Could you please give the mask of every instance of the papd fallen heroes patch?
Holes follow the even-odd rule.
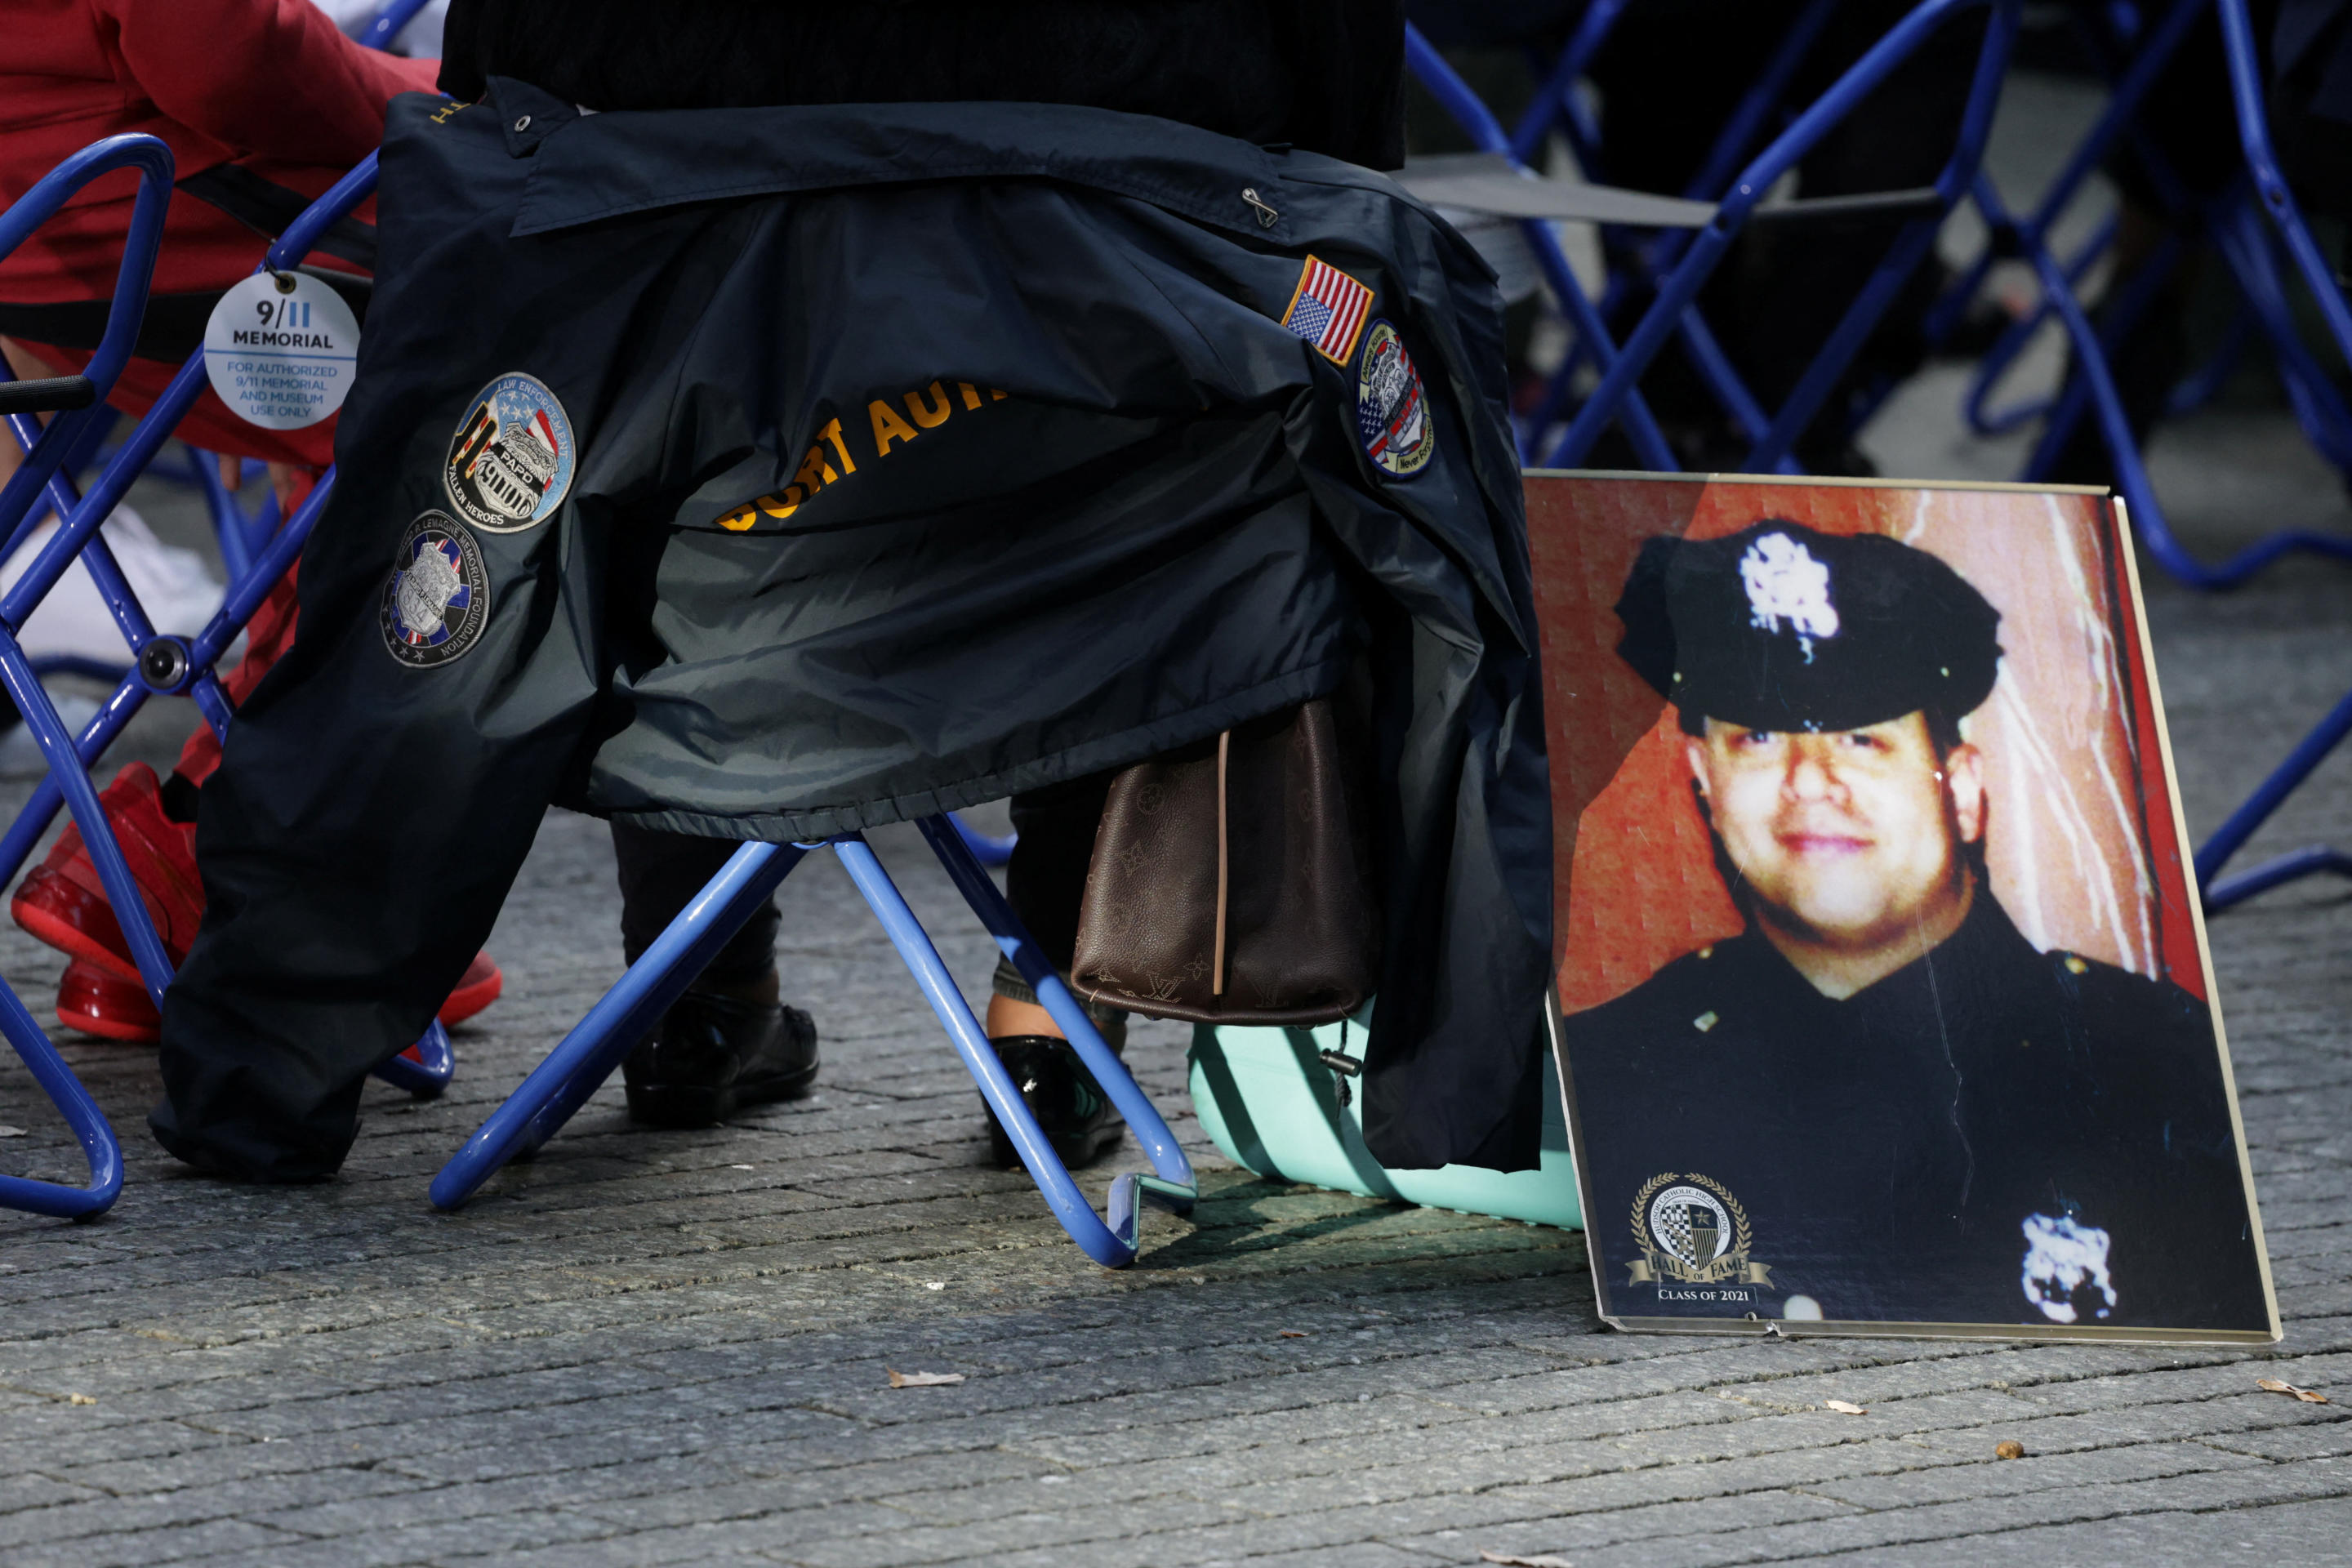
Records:
[[[1366,338],[1360,366],[1357,415],[1360,435],[1369,457],[1385,471],[1402,477],[1420,471],[1434,453],[1434,434],[1422,382],[1400,335],[1390,322],[1374,321]]]
[[[383,596],[380,618],[387,647],[398,661],[414,668],[430,668],[453,662],[473,649],[488,619],[488,578],[478,543],[462,523],[436,510],[419,516],[404,537]]]
[[[574,435],[561,403],[548,387],[530,375],[516,373],[497,377],[478,395],[454,436],[444,468],[445,489],[453,507],[466,521],[495,532],[519,531],[547,521],[562,502],[572,479],[576,453]]]

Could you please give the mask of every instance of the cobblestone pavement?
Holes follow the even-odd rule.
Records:
[[[827,1034],[821,1092],[703,1134],[631,1131],[609,1089],[532,1164],[505,1173],[461,1215],[432,1212],[424,1185],[460,1139],[619,969],[609,850],[597,823],[551,816],[494,938],[509,994],[460,1038],[458,1084],[435,1104],[370,1087],[365,1133],[340,1182],[299,1191],[232,1188],[185,1175],[143,1133],[156,1083],[150,1052],[80,1043],[67,1051],[125,1138],[130,1183],[112,1215],[83,1226],[0,1214],[0,1561],[13,1567],[189,1562],[266,1564],[784,1563],[815,1568],[1251,1563],[1254,1568],[1411,1568],[1477,1563],[1483,1551],[1655,1568],[1838,1556],[1841,1562],[2228,1564],[2345,1561],[2352,1525],[2352,1149],[2346,892],[2322,884],[2274,893],[2215,922],[2216,958],[2288,1336],[2275,1352],[1654,1339],[1600,1331],[1578,1235],[1266,1184],[1223,1164],[1181,1117],[1207,1194],[1190,1224],[1153,1215],[1139,1266],[1107,1273],[1067,1245],[1024,1179],[987,1168],[976,1096],[841,872],[814,859],[786,883],[785,967]],[[2291,563],[2241,596],[2211,603],[2151,584],[2151,610],[2191,824],[2200,836],[2352,682],[2352,573]],[[2270,416],[2217,415],[2165,447],[2162,479],[2209,550],[2255,524],[2351,522],[2341,492]],[[19,1066],[0,1057],[0,1169],[78,1178],[79,1160]],[[990,956],[908,834],[879,835],[887,859],[975,994]],[[2254,848],[2352,837],[2352,755],[2333,760]],[[1160,1104],[1185,1111],[1182,1031],[1143,1026],[1129,1056]],[[0,974],[38,1005],[56,984],[57,957],[2,929]],[[123,750],[167,763],[187,710],[159,704]],[[891,1391],[887,1370],[962,1373],[961,1385]],[[2264,1373],[2334,1394],[2324,1406],[2255,1390]],[[1941,451],[1911,469],[1950,472],[1985,456]]]

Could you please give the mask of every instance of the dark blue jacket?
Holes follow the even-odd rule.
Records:
[[[485,931],[545,802],[721,837],[802,839],[908,818],[1130,763],[1335,689],[1360,660],[1373,679],[1387,942],[1366,1089],[1368,1142],[1388,1165],[1533,1164],[1551,858],[1528,565],[1492,277],[1468,244],[1387,179],[1359,167],[1141,116],[1054,104],[935,104],[584,113],[533,87],[498,78],[478,105],[397,100],[382,159],[380,279],[338,441],[340,486],[302,563],[304,637],[239,714],[200,830],[215,910],[166,1011],[173,1101],[205,1100],[204,1053],[296,1029],[267,1003],[282,945],[320,928],[321,867],[394,863],[348,897],[382,926],[431,930],[433,971]],[[402,1000],[335,1026],[388,1055],[421,1029],[437,991],[387,980]],[[506,519],[455,480],[497,446],[534,503]],[[556,405],[541,434],[493,434],[480,412],[499,385]],[[463,919],[448,885],[400,868],[421,858],[466,865]],[[417,618],[398,574],[444,608]]]

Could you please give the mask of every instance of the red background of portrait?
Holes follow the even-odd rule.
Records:
[[[1660,533],[1717,538],[1767,517],[1786,518],[1827,532],[1884,532],[1937,554],[1964,574],[2001,613],[2002,668],[1993,694],[1962,727],[1985,755],[1989,803],[1988,855],[1993,891],[2029,940],[2171,980],[2201,999],[2207,989],[2124,547],[2107,503],[2098,496],[2004,490],[1619,476],[1532,475],[1525,480],[1543,655],[1555,826],[1555,951],[1562,1010],[1576,1013],[1622,994],[1675,957],[1738,932],[1742,923],[1712,863],[1707,833],[1694,804],[1675,714],[1613,652],[1623,629],[1612,610],[1643,540]]]

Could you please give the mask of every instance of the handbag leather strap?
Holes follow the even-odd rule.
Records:
[[[1217,882],[1213,957],[1213,996],[1223,995],[1229,879],[1228,844],[1228,798],[1227,783],[1231,730],[1220,732],[1217,760]]]

